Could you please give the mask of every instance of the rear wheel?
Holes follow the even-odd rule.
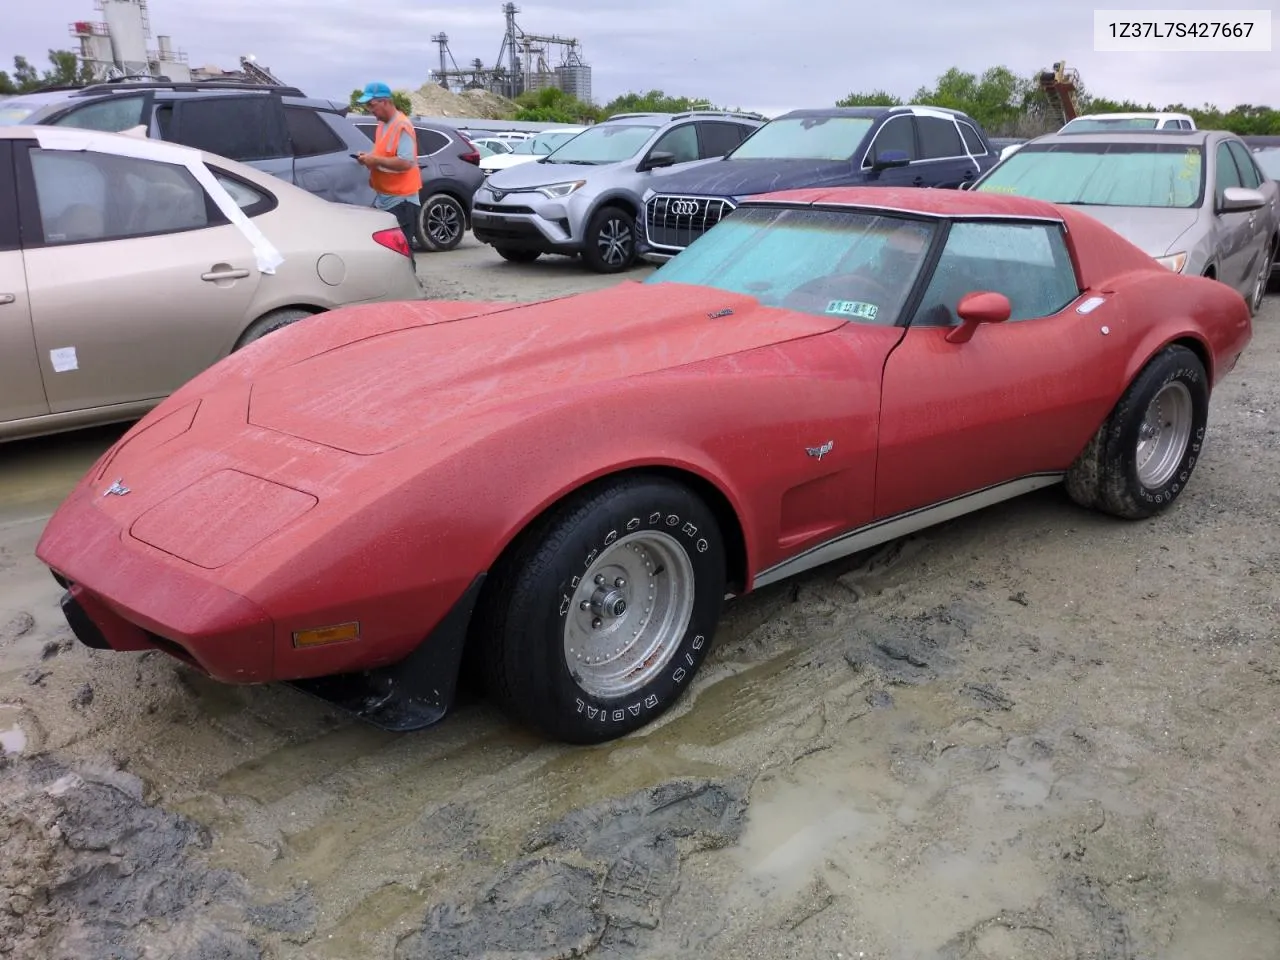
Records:
[[[1199,358],[1186,347],[1171,346],[1157,354],[1127,388],[1115,408],[1068,471],[1065,484],[1069,495],[1078,503],[1125,519],[1142,519],[1163,511],[1183,492],[1201,453],[1207,425],[1209,394],[1207,375]]]
[[[298,308],[286,308],[270,312],[253,322],[245,331],[237,342],[233,350],[238,350],[259,339],[269,334],[313,315],[311,312]]]
[[[540,251],[505,247],[495,247],[496,252],[504,259],[509,262],[518,263],[530,263],[535,261],[541,256]]]
[[[456,198],[443,193],[433,195],[420,205],[416,227],[417,240],[428,252],[441,252],[454,249],[459,243],[466,229],[466,211]]]
[[[606,206],[597,211],[591,218],[584,233],[582,259],[590,269],[599,273],[615,273],[626,269],[632,265],[636,255],[634,218],[620,207]]]
[[[665,479],[630,477],[605,482],[576,495],[531,529],[516,549],[500,564],[479,605],[475,626],[488,691],[511,717],[561,741],[594,744],[614,739],[649,724],[679,700],[706,656],[720,615],[726,586],[725,552],[715,515],[692,491]]]

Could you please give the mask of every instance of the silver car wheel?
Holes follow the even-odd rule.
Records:
[[[626,263],[631,258],[632,231],[625,221],[611,217],[602,224],[597,237],[597,245],[600,251],[601,259],[610,266],[618,266]]]
[[[1168,482],[1182,461],[1190,441],[1194,416],[1194,407],[1191,393],[1186,385],[1178,381],[1169,381],[1158,391],[1149,404],[1139,427],[1136,461],[1139,481],[1148,489],[1158,489]]]
[[[1254,314],[1261,308],[1269,282],[1275,256],[1275,249],[1269,244],[1265,251],[1255,284],[1250,305]]]
[[[441,246],[447,246],[453,242],[461,232],[462,228],[456,204],[438,202],[430,204],[424,212],[424,221],[425,231],[433,241]]]
[[[596,698],[611,700],[645,687],[669,663],[688,629],[694,605],[695,573],[688,554],[676,539],[663,531],[649,530],[622,537],[601,553],[579,582],[564,628],[564,654],[567,666],[581,688]]]

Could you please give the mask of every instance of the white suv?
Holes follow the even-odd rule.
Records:
[[[616,273],[636,263],[636,224],[645,191],[664,175],[723,157],[765,122],[763,115],[725,111],[692,111],[676,114],[622,114],[592,126],[546,156],[492,173],[473,198],[472,234],[511,262],[531,262],[544,253],[580,255],[587,267],[599,273]]]

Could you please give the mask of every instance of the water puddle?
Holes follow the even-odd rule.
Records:
[[[0,754],[14,755],[23,753],[26,749],[28,742],[27,734],[17,720],[21,708],[10,705],[0,705]]]
[[[50,514],[105,450],[123,434],[128,425],[116,425],[8,443],[0,473],[0,526]]]

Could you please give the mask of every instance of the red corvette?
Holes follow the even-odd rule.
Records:
[[[532,305],[424,302],[345,308],[276,333],[210,368],[166,400],[103,456],[50,521],[36,552],[67,590],[62,606],[77,637],[94,648],[164,650],[226,683],[291,682],[390,729],[413,729],[439,720],[451,706],[465,647],[510,715],[562,741],[610,740],[649,723],[681,697],[707,653],[725,599],[947,519],[1059,482],[1076,502],[1122,518],[1151,517],[1182,493],[1203,449],[1210,391],[1234,366],[1252,336],[1247,303],[1224,283],[1172,273],[1106,227],[1072,208],[984,193],[875,187],[793,191],[753,198],[645,281]]]

